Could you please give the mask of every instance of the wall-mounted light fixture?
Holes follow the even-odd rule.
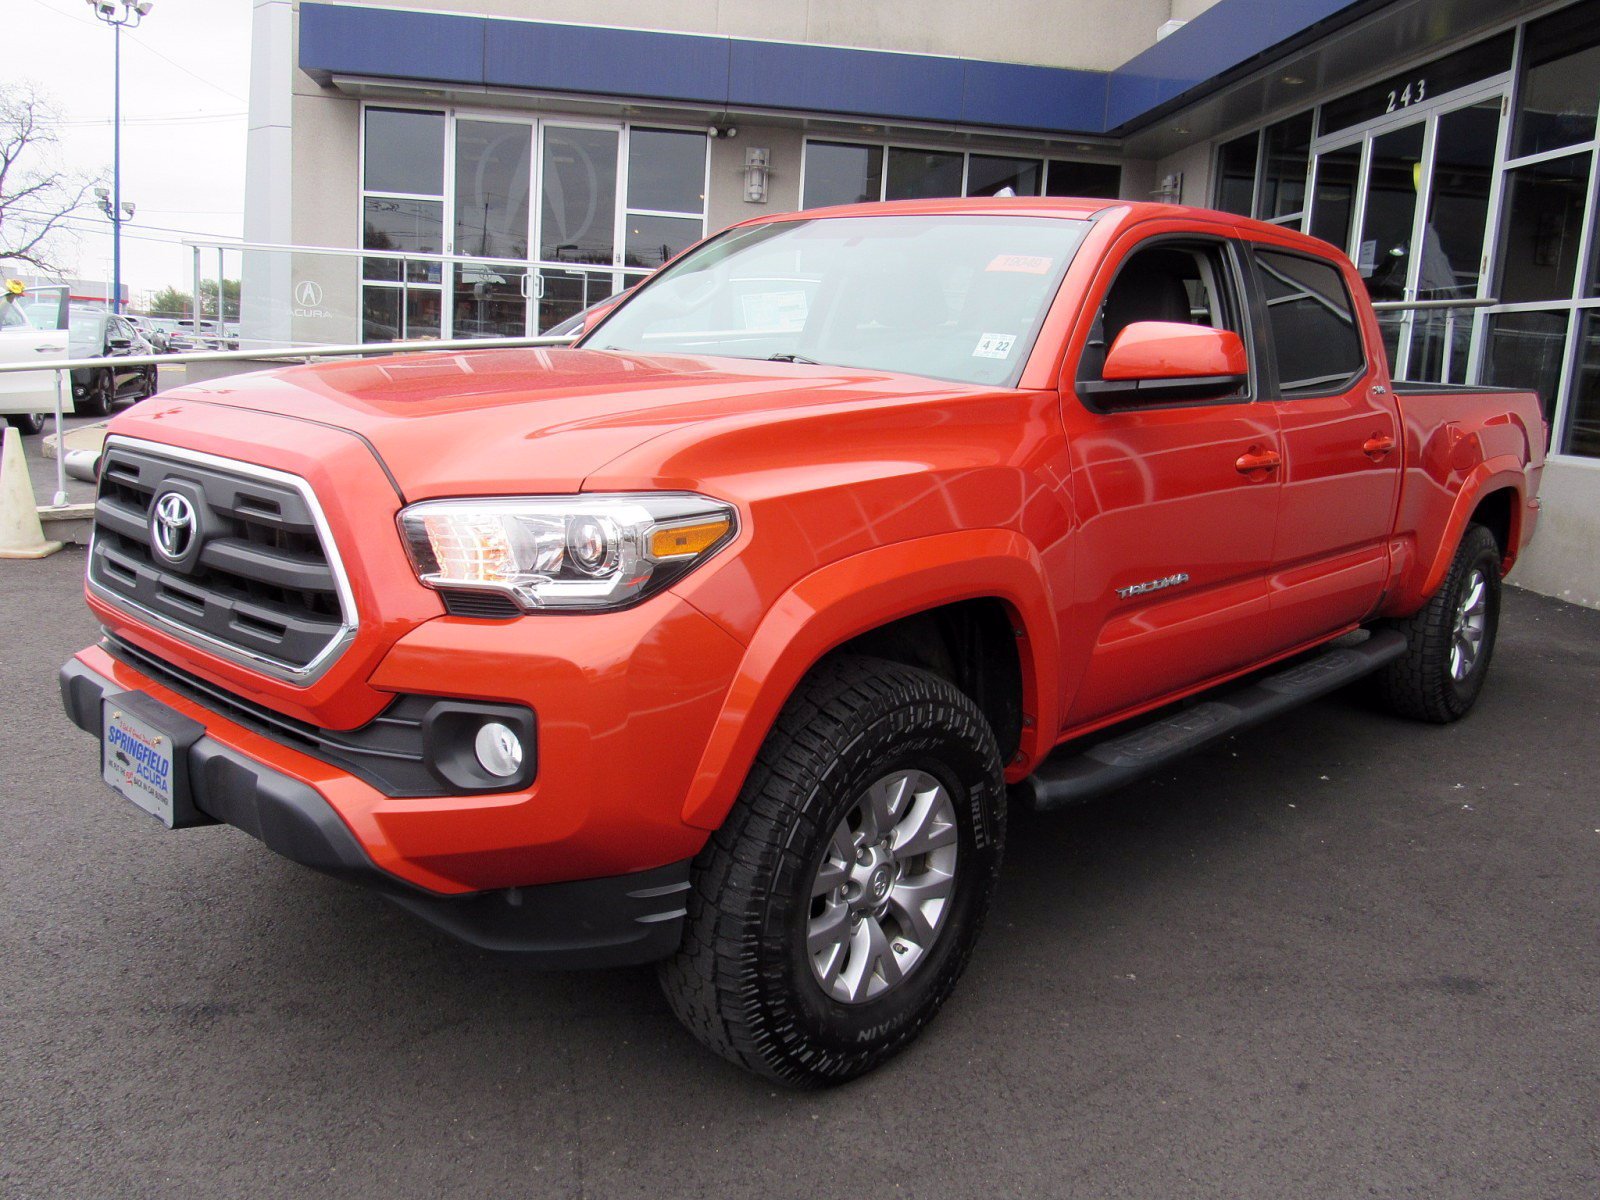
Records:
[[[768,183],[771,173],[768,148],[747,148],[743,170],[745,178],[745,194],[744,198],[747,203],[758,203],[763,204],[767,202]]]

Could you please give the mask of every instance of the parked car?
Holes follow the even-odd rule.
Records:
[[[0,291],[0,364],[19,364],[67,358],[68,337],[66,329],[38,327],[30,312],[47,317],[57,309],[52,300],[43,306],[26,304],[27,291],[19,281],[8,281]],[[55,372],[42,370],[0,373],[0,415],[26,435],[36,435],[43,430],[47,415],[53,412],[57,402]],[[71,396],[62,394],[62,411],[72,411]]]
[[[656,961],[669,1005],[704,1044],[736,1063],[796,1086],[838,1083],[909,1046],[951,993],[975,946],[998,879],[1009,801],[1048,811],[1113,789],[1209,741],[1365,677],[1395,713],[1444,724],[1472,711],[1494,654],[1502,579],[1534,532],[1547,432],[1534,394],[1393,383],[1362,277],[1336,249],[1286,228],[1199,210],[1098,200],[973,199],[889,203],[755,219],[684,253],[569,349],[479,350],[302,366],[185,388],[117,417],[106,444],[86,588],[102,637],[63,667],[62,692],[71,720],[100,739],[105,781],[169,827],[232,823],[291,859],[365,884],[460,937],[562,967]],[[221,936],[197,913],[191,937]]]
[[[141,399],[155,394],[159,382],[156,365],[146,363],[126,366],[84,367],[72,371],[73,392],[77,412],[98,416],[109,415],[119,400]],[[155,353],[154,348],[126,317],[102,311],[80,311],[73,314],[70,343],[73,358],[114,358],[148,356]]]
[[[135,314],[122,314],[122,319],[134,328],[157,353],[165,353],[168,349],[169,334],[167,330],[153,318]]]

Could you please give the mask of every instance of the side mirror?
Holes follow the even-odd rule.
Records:
[[[1226,394],[1248,383],[1250,362],[1241,338],[1231,331],[1181,323],[1152,321],[1131,323],[1121,331],[1108,351],[1101,372],[1101,381],[1087,381],[1080,389],[1105,403],[1134,402]]]
[[[113,349],[127,349],[132,346],[132,342],[130,338],[126,337],[113,337],[108,340],[108,345]]]

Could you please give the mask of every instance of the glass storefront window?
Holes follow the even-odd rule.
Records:
[[[1532,390],[1539,395],[1546,420],[1551,420],[1554,412],[1565,352],[1568,318],[1567,311],[1534,311],[1492,314],[1485,322],[1485,351],[1482,382],[1493,386]]]
[[[1255,216],[1269,221],[1304,212],[1306,197],[1306,181],[1312,135],[1313,113],[1307,112],[1268,127],[1263,134],[1262,183]]]
[[[438,254],[442,253],[443,205],[441,201],[414,200],[367,196],[363,205],[363,249],[388,252],[392,254],[417,253]],[[363,259],[365,278],[373,280],[400,280],[401,262],[394,258]],[[412,262],[406,265],[406,280],[437,285],[440,279],[440,264],[436,262]]]
[[[888,151],[886,200],[956,197],[962,196],[963,154],[892,147]]]
[[[1511,156],[1518,158],[1590,140],[1595,136],[1597,108],[1600,104],[1600,13],[1593,4],[1577,5],[1527,27],[1524,46],[1524,68]]]
[[[530,124],[460,119],[456,125],[455,164],[455,253],[495,258],[524,258],[527,254],[529,235],[529,199],[532,128]]]
[[[629,133],[628,158],[629,162],[627,204],[630,209],[680,213],[702,213],[705,205],[706,136],[699,132],[632,128]]]
[[[444,113],[368,108],[365,119],[364,189],[368,191],[442,196],[444,184],[444,148],[445,118]]]
[[[1061,160],[1051,160],[1048,165],[1045,194],[1050,196],[1116,199],[1121,195],[1121,165]]]
[[[1600,315],[1591,310],[1583,313],[1579,323],[1580,336],[1578,366],[1567,408],[1564,433],[1557,443],[1564,453],[1600,459]]]
[[[879,201],[882,192],[883,151],[881,147],[811,141],[806,144],[802,206],[806,209],[835,205]]]
[[[702,236],[703,224],[702,219],[651,215],[629,214],[627,218],[625,265],[652,268],[659,266],[699,240]]]
[[[1040,194],[1042,164],[1041,160],[973,154],[969,158],[967,180],[967,195],[972,196],[991,196],[1009,187],[1016,196],[1036,196]]]
[[[1314,203],[1310,233],[1343,250],[1348,249],[1355,206],[1355,193],[1359,175],[1361,148],[1359,144],[1320,154],[1316,162]]]
[[[1543,162],[1507,172],[1505,187],[1506,226],[1499,253],[1501,269],[1498,297],[1505,303],[1572,298],[1588,182],[1591,156],[1586,153]]]
[[[544,129],[543,172],[539,258],[550,261],[611,265],[614,255],[619,129],[610,128],[569,127],[550,125]]]
[[[1258,154],[1259,134],[1253,133],[1221,145],[1218,154],[1218,180],[1214,202],[1217,209],[1245,216],[1251,215],[1253,203]]]

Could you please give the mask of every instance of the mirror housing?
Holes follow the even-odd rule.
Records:
[[[1107,352],[1100,379],[1080,382],[1080,391],[1102,406],[1219,397],[1244,387],[1249,382],[1249,358],[1240,336],[1231,331],[1176,322],[1134,322],[1123,329]]]
[[[1212,379],[1237,379],[1248,375],[1248,360],[1242,340],[1235,332],[1182,323],[1150,321],[1132,323],[1122,330],[1108,352],[1102,372],[1105,381],[1196,381]]]

